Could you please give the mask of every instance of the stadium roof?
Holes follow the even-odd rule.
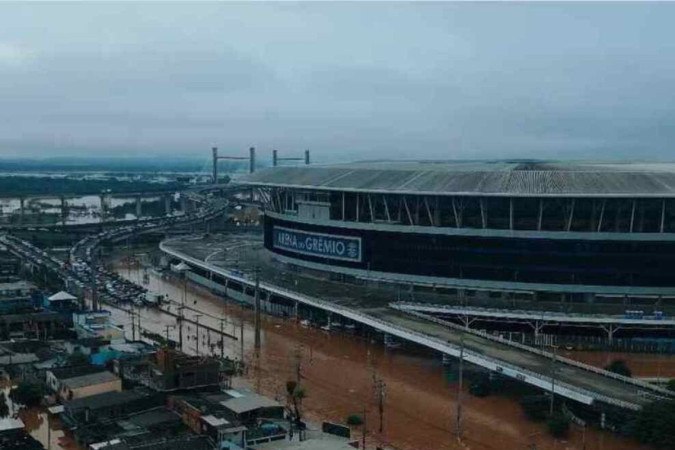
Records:
[[[675,164],[641,163],[582,163],[526,162],[398,162],[384,161],[331,165],[296,166],[276,167],[251,174],[236,180],[241,184],[256,186],[285,187],[339,191],[442,195],[538,196],[597,197],[675,197]]]

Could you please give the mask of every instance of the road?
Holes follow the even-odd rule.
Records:
[[[457,349],[463,334],[466,353],[473,353],[476,359],[494,362],[498,369],[505,368],[503,373],[514,376],[507,371],[508,367],[519,367],[529,378],[525,382],[540,382],[539,386],[545,389],[552,387],[565,396],[565,385],[583,394],[590,394],[602,400],[625,404],[632,408],[646,404],[654,398],[654,394],[665,395],[654,388],[636,385],[601,374],[568,364],[552,363],[552,358],[521,350],[509,345],[472,334],[464,333],[427,321],[420,320],[400,311],[393,310],[387,306],[396,297],[396,292],[388,289],[361,287],[315,278],[287,270],[284,266],[271,260],[266,252],[261,249],[260,239],[251,235],[222,235],[199,239],[193,238],[178,238],[165,243],[167,247],[185,255],[202,260],[209,256],[210,260],[208,266],[235,270],[249,274],[249,279],[253,279],[254,268],[259,267],[262,286],[275,286],[300,293],[305,296],[323,300],[340,307],[344,307],[374,319],[378,319],[407,331],[427,336],[440,345],[445,343]],[[250,243],[247,247],[241,244],[246,240]],[[218,249],[223,252],[214,255]],[[550,380],[553,372],[555,380]]]

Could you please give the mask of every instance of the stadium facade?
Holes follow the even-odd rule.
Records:
[[[675,164],[591,164],[499,162],[490,163],[370,162],[327,166],[278,167],[251,174],[239,182],[255,188],[264,205],[264,241],[266,249],[283,262],[344,277],[463,290],[480,290],[555,295],[586,301],[599,297],[616,298],[675,299]]]

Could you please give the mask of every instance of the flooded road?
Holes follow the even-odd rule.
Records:
[[[314,421],[328,420],[343,423],[349,414],[366,414],[369,443],[379,442],[400,450],[429,449],[526,449],[532,448],[545,449],[629,450],[642,448],[636,444],[597,430],[587,430],[585,434],[575,425],[567,441],[555,440],[548,435],[544,425],[528,421],[515,400],[495,395],[481,399],[463,392],[463,438],[460,442],[454,434],[457,386],[437,355],[416,354],[403,350],[387,350],[363,337],[339,332],[328,333],[318,329],[304,328],[294,321],[262,316],[262,349],[257,359],[253,350],[253,312],[227,301],[190,282],[184,292],[182,281],[168,280],[148,271],[149,283],[145,286],[180,303],[185,292],[186,317],[196,320],[195,314],[201,314],[199,322],[218,329],[222,317],[224,330],[238,337],[243,323],[244,343],[244,356],[249,368],[248,373],[234,384],[250,386],[264,394],[284,401],[285,383],[299,375],[307,393],[303,406],[305,416]],[[142,327],[177,340],[176,318],[158,311],[141,308],[140,313]],[[202,329],[199,343],[200,353],[220,354],[220,350],[215,344],[221,338]],[[378,432],[379,420],[374,379],[381,379],[385,385],[383,432]],[[196,325],[186,324],[184,329],[186,352],[197,352]],[[226,338],[224,352],[228,356],[238,359],[241,352],[241,341]],[[129,337],[131,320],[129,313],[113,309],[114,322],[124,325]],[[143,270],[117,267],[118,273],[137,282],[142,282]],[[178,307],[174,304],[170,310],[175,313]]]

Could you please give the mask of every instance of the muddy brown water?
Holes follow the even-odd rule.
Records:
[[[284,402],[286,381],[296,379],[299,370],[301,382],[307,394],[302,406],[306,418],[318,422],[326,420],[343,423],[348,415],[366,413],[368,443],[373,446],[377,443],[401,450],[452,449],[549,449],[626,450],[644,448],[633,442],[596,429],[583,430],[575,425],[567,440],[558,440],[548,436],[545,425],[528,421],[516,400],[495,395],[480,399],[463,392],[462,440],[455,435],[456,424],[457,384],[449,380],[438,356],[411,354],[410,350],[385,350],[382,345],[359,336],[338,332],[328,333],[318,329],[302,327],[293,320],[262,316],[262,347],[257,357],[253,348],[253,312],[221,298],[194,284],[188,283],[186,293],[186,318],[201,314],[200,323],[216,328],[220,328],[220,318],[224,318],[224,330],[239,337],[243,320],[245,358],[249,367],[247,375],[235,381],[235,386],[246,386]],[[182,282],[164,279],[149,271],[149,289],[166,295],[177,303],[181,303],[185,291]],[[164,335],[167,331],[165,325],[175,326],[176,319],[159,311],[140,308],[142,328]],[[220,354],[220,350],[215,344],[221,338],[202,329],[200,335],[200,353]],[[379,434],[379,418],[374,380],[374,375],[385,382],[383,432]],[[186,352],[196,352],[195,324],[188,324],[184,329]],[[120,274],[137,282],[142,280],[143,271],[119,266],[115,268]],[[130,315],[109,306],[117,323],[123,324],[130,336]],[[225,339],[225,354],[238,359],[241,349],[239,341]],[[178,340],[177,328],[169,328],[168,337]],[[354,436],[360,439],[361,427],[354,430]],[[174,304],[170,311],[177,312]]]

